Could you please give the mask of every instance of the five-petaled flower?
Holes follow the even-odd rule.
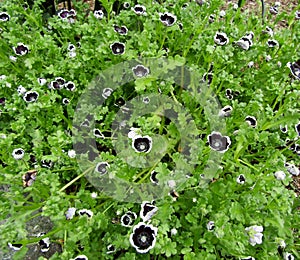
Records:
[[[208,135],[207,139],[208,139],[209,146],[214,150],[219,152],[222,153],[226,152],[228,150],[231,143],[231,141],[229,137],[227,136],[223,136],[221,133],[214,131],[212,133]]]
[[[263,233],[263,228],[264,227],[255,225],[253,226],[252,226],[245,228],[245,231],[247,231],[249,236],[249,241],[252,246],[255,246],[257,244],[262,244],[262,240],[263,236],[262,231]]]

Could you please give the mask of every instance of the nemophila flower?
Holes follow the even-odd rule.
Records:
[[[262,240],[263,236],[262,231],[263,233],[263,228],[264,227],[255,225],[253,226],[252,226],[245,228],[245,231],[248,232],[249,238],[250,236],[249,241],[252,246],[255,246],[257,244],[262,244]]]
[[[251,68],[254,67],[254,62],[252,61],[250,61],[247,66],[249,67],[247,68]]]
[[[211,14],[208,19],[209,23],[213,23],[215,20],[215,15],[213,14]]]
[[[257,121],[255,117],[251,116],[246,116],[245,120],[249,125],[250,126],[254,128],[257,126]]]
[[[295,13],[295,18],[296,20],[300,20],[300,11],[297,10]]]
[[[63,9],[58,12],[58,17],[59,17],[64,20],[68,18],[69,14],[69,11],[67,9]]]
[[[130,3],[129,2],[125,2],[124,1],[123,6],[125,9],[129,9],[130,7]]]
[[[74,91],[76,88],[75,84],[73,82],[69,81],[68,82],[64,84],[64,86],[67,90],[72,91]]]
[[[40,86],[41,85],[42,86],[46,84],[47,83],[46,79],[42,78],[38,78],[37,80]]]
[[[126,102],[125,102],[124,98],[121,97],[117,99],[114,104],[115,106],[120,107],[124,105],[125,105]]]
[[[267,34],[271,37],[275,36],[274,35],[273,29],[271,27],[267,26],[266,25],[266,29],[262,31],[262,33]]]
[[[285,252],[284,255],[284,260],[294,260],[295,259],[293,255],[287,252]]]
[[[127,227],[129,227],[133,225],[135,220],[136,220],[137,216],[134,212],[129,211],[127,212],[122,216],[120,222],[121,220],[121,225]]]
[[[44,253],[49,251],[50,247],[50,240],[47,236],[46,238],[41,239],[38,243],[40,247],[41,252],[43,252]],[[40,233],[36,236],[39,237],[43,236],[47,233]]]
[[[28,103],[29,103],[37,101],[37,100],[39,96],[39,94],[35,91],[28,91],[24,94],[23,99]]]
[[[230,105],[228,105],[224,107],[219,111],[219,116],[224,117],[229,117],[231,114],[233,109],[232,108]]]
[[[48,168],[48,169],[52,168],[53,164],[54,163],[50,160],[45,160],[44,158],[41,162],[42,167]]]
[[[37,170],[32,170],[28,171],[22,176],[23,184],[24,187],[28,187],[32,186],[32,185],[34,182],[36,178],[37,172]]]
[[[269,10],[271,14],[276,15],[277,15],[279,11],[278,12],[278,7],[276,6],[271,6]]]
[[[0,105],[3,105],[4,107],[6,99],[3,97],[4,98],[0,98]]]
[[[274,173],[274,177],[275,176],[277,180],[284,180],[286,176],[286,174],[282,171],[278,171]]]
[[[50,84],[50,89],[58,89],[58,90],[63,88],[63,85],[59,84],[59,82],[57,81],[51,81]]]
[[[255,258],[251,256],[247,256],[249,257],[241,258],[241,260],[255,260]]]
[[[238,10],[239,7],[238,4],[234,3],[236,4],[233,4],[233,8],[234,10]]]
[[[240,174],[237,178],[236,180],[238,184],[244,184],[246,181],[246,179],[244,175],[242,174]]]
[[[280,131],[283,133],[287,133],[288,131],[288,126],[286,125],[282,126],[284,125],[280,125]],[[300,131],[300,128],[299,129]]]
[[[71,220],[75,215],[77,209],[73,207],[69,208],[68,208],[67,212],[65,214],[67,220]]]
[[[17,61],[17,57],[10,55],[9,58],[11,61],[16,62]]]
[[[1,12],[0,15],[0,21],[5,22],[9,21],[10,19],[10,15],[9,14],[5,12]]]
[[[128,31],[128,28],[125,26],[121,26],[113,25],[114,29],[114,31],[120,34],[121,35],[127,35]]]
[[[158,184],[158,181],[157,176],[158,172],[154,170],[153,170],[150,175],[150,181],[155,184]]]
[[[77,53],[76,55],[76,51],[73,51],[69,52],[69,57],[72,58],[76,57]]]
[[[158,208],[154,205],[152,204],[148,201],[144,201],[143,203],[142,201],[141,207],[140,216],[143,221],[146,222],[152,218],[154,214],[158,211]]]
[[[88,260],[88,257],[84,255],[79,255],[73,259],[71,260]]]
[[[213,221],[209,221],[207,224],[207,230],[211,232],[212,231],[214,230],[215,226],[215,222]]]
[[[135,76],[139,78],[146,77],[148,74],[149,76],[149,68],[146,67],[142,65],[136,65],[136,66],[132,68],[132,71]]]
[[[113,90],[114,89],[108,88],[104,88],[102,92],[102,97],[106,99],[112,94]]]
[[[99,129],[95,128],[94,130],[93,128],[93,133],[95,137],[100,138],[105,138],[105,137]]]
[[[139,136],[135,136],[132,140],[132,147],[136,152],[141,153],[149,153],[151,151],[152,147],[152,138],[149,136],[143,136],[137,135]]]
[[[101,10],[95,10],[94,13],[94,17],[97,19],[103,19],[104,15],[104,12]]]
[[[218,45],[223,46],[227,44],[228,44],[229,40],[226,34],[226,33],[221,32],[217,32],[214,37],[214,42]]]
[[[110,45],[110,47],[112,51],[113,54],[116,55],[121,55],[125,53],[125,44],[120,42],[114,42],[114,43]]]
[[[63,98],[62,101],[62,102],[64,105],[68,105],[70,102],[71,101],[67,98]]]
[[[267,55],[265,59],[266,61],[267,62],[268,62],[273,58],[269,55]]]
[[[287,63],[287,66],[290,70],[292,74],[296,79],[300,80],[300,60],[297,61],[292,63],[290,62]]]
[[[71,43],[69,43],[68,46],[67,50],[70,51],[75,51],[76,49],[75,45]]]
[[[298,136],[300,136],[300,122],[299,122],[295,125],[295,129]]]
[[[148,104],[150,102],[150,98],[148,97],[143,97],[143,98],[142,102],[146,104]]]
[[[202,82],[206,82],[209,86],[210,85],[213,79],[213,73],[209,72],[208,73],[204,73],[203,77],[202,78]]]
[[[298,167],[297,167],[293,164],[286,162],[284,165],[287,170],[291,175],[298,176],[300,172]]]
[[[136,5],[133,7],[132,8],[133,11],[138,15],[146,15],[146,7],[142,5],[136,4],[138,5]]]
[[[27,47],[26,45],[22,43],[18,43],[17,46],[18,47],[13,47],[13,49],[16,55],[21,56],[22,56],[26,55],[29,51],[28,45]]]
[[[89,218],[93,217],[93,212],[91,210],[85,209],[81,209],[83,210],[79,210],[78,213],[80,216],[84,216],[85,215]]]
[[[13,150],[12,155],[14,159],[19,160],[23,158],[25,154],[25,152],[22,148],[18,148]]]
[[[299,144],[295,144],[294,153],[295,151],[297,155],[300,155],[300,145]]]
[[[268,47],[273,48],[279,45],[279,44],[276,40],[272,39],[268,39],[267,43]]]
[[[26,89],[21,85],[19,87],[18,85],[17,91],[19,95],[24,95],[26,93]]]
[[[157,233],[159,229],[149,224],[146,224],[142,222],[140,222],[135,226],[133,227],[133,231],[130,236],[130,244],[135,248],[138,253],[146,253],[155,246]]]
[[[90,123],[89,119],[85,119],[80,125],[82,127],[90,127]]]
[[[115,246],[112,244],[111,244],[107,246],[107,252],[105,253],[109,254],[114,253],[116,250]]]
[[[176,228],[172,228],[170,232],[171,236],[173,236],[177,234],[178,232]]]
[[[92,198],[95,199],[99,196],[98,195],[97,192],[92,192],[91,195]]]
[[[174,25],[177,20],[177,19],[176,15],[166,12],[165,13],[161,13],[159,14],[160,16],[160,21],[166,26],[170,26]]]
[[[23,244],[12,243],[8,243],[8,247],[13,250],[15,251],[19,251],[23,246]]]
[[[223,18],[227,15],[226,14],[225,10],[221,10],[219,14],[220,17]]]
[[[239,39],[238,41],[234,42],[235,45],[240,48],[247,51],[249,49],[250,45],[249,42],[251,41],[247,40]]]
[[[227,136],[222,136],[222,134],[218,132],[213,131],[211,134],[209,134],[207,138],[208,140],[209,145],[211,148],[212,149],[221,153],[223,153],[227,151],[228,150],[231,143],[231,141],[229,137]]]
[[[106,162],[101,162],[97,164],[95,168],[95,171],[99,173],[101,174],[99,175],[104,175],[108,172],[109,164]]]
[[[186,10],[189,5],[189,3],[182,3],[184,4],[180,7],[185,10],[185,8]]]

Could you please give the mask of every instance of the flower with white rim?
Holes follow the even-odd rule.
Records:
[[[297,133],[297,136],[300,136],[300,122],[299,122],[295,125],[295,129]]]
[[[67,90],[72,91],[74,91],[76,88],[75,84],[73,83],[75,82],[69,81],[65,83],[64,86]]]
[[[88,257],[84,255],[79,255],[74,258],[75,259],[69,259],[72,260],[88,260]]]
[[[129,211],[127,212],[123,215],[122,216],[120,220],[122,226],[129,227],[133,225],[135,220],[136,220],[137,216],[136,213]]]
[[[214,37],[214,42],[218,45],[223,46],[227,44],[228,44],[229,40],[226,34],[226,33],[221,32],[217,32]]]
[[[19,160],[23,158],[25,154],[25,151],[21,148],[17,148],[13,150],[12,155],[14,159]]]
[[[130,244],[135,248],[138,253],[146,253],[155,246],[157,233],[158,232],[158,228],[152,225],[141,222],[139,223],[133,227],[133,231],[130,236]]]
[[[274,35],[273,29],[271,27],[267,26],[266,25],[266,29],[262,31],[262,33],[267,34],[271,37],[275,36]]]
[[[9,248],[15,251],[19,251],[23,246],[23,244],[9,243],[7,244]]]
[[[214,230],[215,226],[215,222],[213,221],[209,221],[207,224],[207,229],[210,233],[211,232]]]
[[[6,22],[10,20],[10,15],[6,12],[1,12],[0,15],[0,21]]]
[[[68,151],[68,156],[71,158],[75,158],[76,156],[76,151],[72,149]]]
[[[103,175],[107,173],[108,172],[107,167],[108,169],[110,165],[106,162],[101,162],[96,165],[95,170],[97,172],[101,174],[99,175]]]
[[[101,10],[95,10],[94,13],[93,12],[95,18],[98,19],[103,19],[104,15],[104,12]]]
[[[132,68],[132,70],[135,76],[138,78],[146,77],[149,73],[149,68],[148,68],[144,66],[139,64]]]
[[[150,202],[148,201],[143,201],[141,205],[140,218],[144,221],[142,222],[146,222],[151,219],[158,210],[158,207],[157,207]]]
[[[135,14],[140,15],[147,15],[146,11],[146,7],[142,5],[138,4],[136,5],[133,7],[132,6],[132,10],[133,10]]]
[[[245,228],[245,231],[248,233],[249,237],[249,241],[252,246],[255,246],[257,244],[262,244],[262,240],[263,236],[262,231],[263,233],[263,226],[260,226],[255,225]]]
[[[100,130],[101,129],[95,128],[93,129],[93,133],[95,137],[104,139],[105,137]]]
[[[41,251],[42,252],[44,253],[49,251],[50,247],[50,238],[48,237],[41,239],[38,243],[40,247]],[[36,236],[39,237],[43,236],[47,233],[41,232],[43,233],[40,233]]]
[[[247,51],[248,50],[250,46],[249,42],[241,39],[237,40],[239,41],[234,42],[235,45],[242,49]]]
[[[28,91],[24,94],[23,99],[28,103],[29,103],[37,101],[37,100],[39,96],[39,94],[35,91]]]
[[[75,215],[77,209],[74,207],[70,207],[72,208],[68,208],[67,212],[65,214],[67,220],[71,220]]]
[[[149,153],[151,151],[152,147],[152,138],[150,136],[146,135],[146,136],[137,135],[132,138],[132,148],[138,153]]]
[[[295,13],[295,18],[296,20],[300,20],[300,11],[297,10]]]
[[[232,108],[230,105],[226,105],[226,106],[222,108],[219,112],[219,116],[224,117],[229,117],[231,114],[233,109]]]
[[[157,185],[159,182],[156,176],[157,176],[158,172],[154,170],[152,172],[151,170],[150,176],[150,180],[152,183]]]
[[[284,260],[294,260],[295,259],[293,255],[287,252],[285,252],[284,255]]]
[[[210,148],[221,153],[223,153],[227,151],[228,150],[231,143],[231,141],[229,137],[228,136],[224,136],[219,132],[214,131],[210,134],[209,134],[207,138]]]
[[[280,131],[283,133],[287,133],[288,131],[288,126],[286,125],[280,125]]]
[[[246,181],[246,179],[244,175],[242,174],[240,174],[237,178],[236,180],[238,184],[244,184]]]
[[[269,48],[273,48],[279,45],[278,41],[277,41],[273,39],[268,39],[267,42],[267,44]]]
[[[106,254],[110,254],[115,252],[116,250],[115,246],[113,244],[109,244],[107,247],[107,251]]]
[[[227,15],[226,14],[225,10],[221,10],[219,14],[220,17],[223,18]]]
[[[277,180],[284,180],[286,176],[286,174],[282,171],[277,171],[274,173],[274,177],[275,176]]]
[[[125,53],[125,44],[120,42],[115,42],[110,45],[110,49],[111,49],[113,54],[116,55],[121,55]]]
[[[22,43],[18,43],[17,46],[18,47],[13,47],[13,49],[16,55],[21,56],[22,56],[26,55],[29,51],[29,50],[28,46]]]
[[[41,85],[42,86],[46,84],[47,83],[46,79],[42,78],[38,78],[37,80],[40,86]]]
[[[255,260],[255,258],[251,256],[247,256],[249,257],[241,258],[241,260]]]
[[[255,117],[253,116],[248,116],[250,115],[246,116],[245,120],[248,124],[250,126],[254,128],[257,126],[257,121]]]
[[[113,90],[114,89],[108,88],[104,88],[102,92],[102,97],[106,99],[112,94]]]
[[[177,19],[176,15],[166,12],[165,13],[161,13],[159,14],[160,16],[160,20],[164,25],[169,27],[175,24],[177,20]]]
[[[290,71],[295,78],[299,80],[300,80],[300,65],[299,61],[295,62],[289,62],[285,65],[290,69]]]

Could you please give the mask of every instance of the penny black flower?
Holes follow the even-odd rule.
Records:
[[[157,212],[158,208],[154,205],[148,201],[144,201],[141,205],[141,209],[140,214],[141,219],[145,222],[151,219],[153,215]]]
[[[101,131],[98,129],[96,127],[93,131],[94,136],[98,138],[105,138]]]
[[[145,152],[143,153],[149,153],[151,151],[152,147],[152,138],[148,136],[141,136],[137,135],[139,136],[135,136],[132,141],[132,146],[135,151],[139,153]]]
[[[155,184],[158,184],[158,180],[156,176],[157,176],[158,172],[157,172],[154,170],[153,170],[150,175],[150,181]]]
[[[125,50],[125,44],[120,42],[114,42],[114,43],[110,45],[110,47],[112,51],[113,54],[116,55],[120,55],[124,54]]]
[[[267,43],[268,47],[273,48],[279,45],[279,44],[276,40],[272,39],[268,39]]]
[[[116,250],[115,246],[112,244],[111,244],[107,246],[107,252],[105,253],[109,254],[114,253]]]
[[[244,175],[242,174],[240,174],[237,178],[237,180],[236,178],[237,183],[242,184],[244,184],[246,180]]]
[[[70,91],[74,91],[76,88],[74,83],[70,81],[68,81],[68,82],[64,84],[65,88]]]
[[[121,35],[127,35],[128,31],[127,27],[125,26],[120,26],[114,25],[114,31],[120,34]]]
[[[109,168],[109,164],[106,162],[101,162],[97,164],[95,168],[96,172],[100,173],[100,175],[104,175],[108,172],[107,168]]]
[[[139,78],[144,77],[146,77],[149,73],[149,69],[146,67],[142,65],[138,65],[134,67],[133,66],[132,70],[135,76]]]
[[[80,255],[76,257],[75,256],[74,260],[88,260],[88,257],[84,255]]]
[[[81,209],[83,210],[79,210],[78,213],[80,216],[84,216],[85,215],[89,218],[93,217],[93,212],[91,210],[85,209]]]
[[[11,250],[12,249],[16,251],[18,251],[22,248],[23,244],[9,243],[8,242],[8,246]]]
[[[142,5],[136,4],[138,5],[136,5],[131,9],[138,15],[146,15],[146,7]]]
[[[1,21],[5,22],[10,20],[10,18],[9,14],[5,12],[1,12],[0,15],[0,21]]]
[[[233,110],[231,106],[228,105],[224,107],[220,110],[219,115],[219,116],[224,117],[229,117],[231,115],[232,111]]]
[[[138,253],[146,253],[155,246],[157,233],[158,229],[155,227],[149,224],[148,225],[142,222],[138,223],[135,227],[134,225],[133,232],[130,236],[130,241],[131,245],[135,248]]]
[[[228,150],[231,143],[231,141],[229,137],[227,136],[222,136],[222,134],[218,132],[213,131],[210,135],[207,136],[209,145],[212,149],[221,153],[223,153],[227,151]]]
[[[71,101],[67,98],[63,98],[62,102],[64,105],[68,105],[70,102]]]
[[[13,47],[13,49],[16,55],[20,56],[24,56],[25,55],[29,52],[29,48],[25,45],[23,43],[19,43],[18,42],[17,47]]]
[[[50,247],[50,239],[48,238],[43,238],[45,239],[41,239],[38,243],[40,247],[41,251],[42,252],[44,253],[49,251]],[[40,233],[36,236],[39,237],[43,236],[46,234],[44,233]]]
[[[283,133],[287,133],[288,131],[288,126],[286,125],[282,126],[284,125],[280,125],[280,131]],[[300,131],[300,126],[299,129]]]
[[[174,15],[170,13],[166,12],[167,13],[161,13],[160,16],[160,21],[166,26],[170,26],[175,25],[173,24],[177,21],[177,17]]]
[[[133,212],[129,211],[127,212],[122,216],[120,222],[121,220],[121,225],[127,227],[128,227],[132,226],[134,222],[137,217],[137,215]]]
[[[215,227],[215,225],[214,221],[209,221],[207,224],[207,230],[209,231],[213,231]]]
[[[296,79],[300,80],[300,60],[292,63],[290,62],[287,63],[287,66],[290,70],[292,74]]]
[[[249,125],[250,126],[254,128],[257,126],[257,121],[255,117],[251,116],[247,116],[245,119],[245,120]]]
[[[42,168],[43,167],[48,168],[48,169],[52,168],[53,164],[54,163],[50,160],[45,160],[45,159],[41,161]]]
[[[37,100],[39,96],[39,94],[37,92],[33,91],[29,91],[25,93],[23,97],[24,100],[29,103],[32,102],[38,101]]]
[[[94,13],[94,17],[98,19],[103,19],[104,16],[104,12],[101,10],[95,10]]]
[[[112,94],[113,90],[114,89],[108,88],[104,88],[102,92],[102,97],[106,99]]]
[[[23,184],[24,187],[28,187],[32,185],[36,178],[37,172],[37,170],[32,170],[28,171],[22,176]]]
[[[226,34],[221,32],[217,32],[214,37],[214,42],[219,45],[223,46],[227,44],[228,44],[229,40]]]

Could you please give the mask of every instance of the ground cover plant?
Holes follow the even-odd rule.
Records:
[[[56,3],[55,8],[45,5],[47,1],[13,1],[0,2],[0,111],[0,187],[1,219],[0,226],[2,259],[259,259],[296,259],[300,258],[299,223],[299,159],[300,151],[299,84],[300,76],[299,43],[300,11],[284,12],[280,2],[265,4],[264,16],[240,10],[245,1],[230,2],[220,1],[100,1],[91,10],[91,5],[82,1],[68,1],[67,5]],[[275,27],[282,20],[286,20],[287,28]],[[256,7],[261,8],[259,0]]]

